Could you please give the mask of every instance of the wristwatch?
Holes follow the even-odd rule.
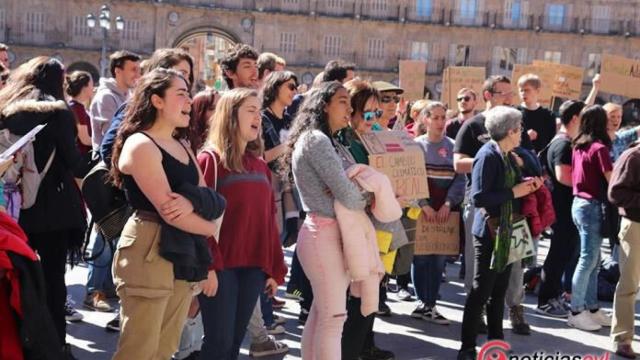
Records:
[[[445,201],[444,205],[450,208],[451,208],[451,204],[450,201]]]

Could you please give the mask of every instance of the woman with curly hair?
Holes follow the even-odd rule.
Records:
[[[341,358],[341,337],[346,316],[346,295],[350,280],[345,266],[340,233],[334,209],[334,200],[338,200],[346,207],[353,210],[364,210],[366,202],[358,187],[347,178],[343,167],[343,163],[337,152],[334,136],[338,131],[348,126],[353,111],[347,90],[339,82],[327,82],[309,92],[294,123],[283,159],[282,168],[291,172],[300,194],[302,204],[307,216],[298,237],[297,251],[302,266],[310,281],[314,296],[314,301],[303,332],[302,343],[302,357],[306,359],[331,360]]]
[[[196,282],[178,279],[173,263],[160,255],[161,235],[166,231],[176,229],[186,233],[209,237],[215,233],[216,227],[214,222],[207,220],[195,213],[193,203],[175,192],[185,185],[206,186],[197,165],[195,157],[186,144],[184,131],[175,131],[188,127],[191,102],[187,81],[178,71],[167,69],[156,69],[142,77],[135,89],[114,145],[111,171],[115,184],[123,188],[134,212],[123,229],[113,261],[113,272],[114,280],[121,303],[121,333],[114,359],[169,359],[176,351]],[[207,278],[199,282],[206,296],[214,296],[217,283],[214,273],[209,272]]]

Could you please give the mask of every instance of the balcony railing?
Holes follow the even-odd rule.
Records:
[[[513,16],[513,13],[495,13],[490,16],[490,26],[492,22],[497,27],[505,29],[534,29],[534,21],[535,17],[532,15],[527,15]]]
[[[461,26],[473,27],[488,26],[489,22],[490,12],[483,12],[471,11],[464,9],[448,9],[448,15],[445,19],[445,24],[451,24]]]
[[[256,6],[258,11],[273,12],[277,12],[291,14],[311,14],[311,12],[315,10],[315,7],[312,7],[310,0],[297,0],[293,1],[289,0],[256,0]]]
[[[368,19],[384,20],[397,21],[400,17],[400,11],[401,7],[398,5],[390,5],[391,2],[383,1],[385,2],[371,3],[365,3],[361,4],[361,8],[359,13],[363,19]]]
[[[539,18],[539,25],[543,29],[547,31],[558,32],[573,32],[577,31],[579,19],[574,17],[556,16],[550,15],[542,16],[542,14]]]
[[[316,3],[316,11],[319,15],[337,17],[353,17],[356,12],[356,4],[355,0],[325,0]]]
[[[431,24],[444,24],[445,15],[449,12],[444,8],[435,8],[420,6],[416,4],[410,4],[406,9],[405,14],[406,12],[405,18],[407,21],[424,23]]]

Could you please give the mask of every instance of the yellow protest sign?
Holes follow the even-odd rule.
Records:
[[[538,60],[534,60],[533,65],[553,69],[554,73],[555,73],[553,82],[551,88],[553,97],[557,97],[565,99],[578,100],[581,96],[584,73],[584,68],[569,65],[547,62]]]
[[[426,62],[414,60],[399,60],[399,86],[404,89],[403,97],[408,100],[416,100],[423,99],[424,95],[425,80],[426,66]]]
[[[458,91],[464,88],[469,88],[473,90],[477,93],[477,102],[476,109],[481,110],[485,109],[485,105],[482,94],[482,89],[486,76],[486,69],[483,67],[447,67],[443,73],[443,84],[442,88],[441,101],[448,105],[449,108],[456,108],[457,101],[456,99]]]
[[[380,131],[361,134],[360,137],[369,154],[369,165],[388,176],[391,182],[397,196],[403,196],[409,199],[420,199],[429,197],[429,193],[426,172],[424,154],[420,146],[416,143],[403,131]]]
[[[600,90],[608,93],[620,95],[632,98],[640,98],[640,60],[636,60],[614,55],[603,54],[602,58],[600,74],[601,78]]]
[[[428,222],[424,216],[420,216],[416,225],[415,248],[415,255],[429,255],[433,254],[444,255],[459,255],[460,235],[459,231],[460,223],[460,217],[458,212],[451,212],[448,221],[444,223]]]

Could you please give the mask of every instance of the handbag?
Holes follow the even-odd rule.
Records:
[[[534,240],[532,235],[526,218],[520,214],[512,214],[512,232],[507,265],[535,255],[535,251]],[[499,218],[490,218],[486,220],[492,238],[494,239],[499,229]]]
[[[207,153],[212,159],[214,163],[214,180],[213,189],[217,192],[218,169],[218,164],[217,159],[214,153],[209,149],[204,149],[203,152]],[[224,215],[224,210],[221,216],[212,221],[216,225],[216,230],[214,235],[216,242],[218,242],[222,223]]]

